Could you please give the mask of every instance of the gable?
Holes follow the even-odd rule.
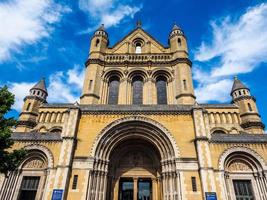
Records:
[[[135,53],[136,43],[140,41],[141,44],[142,42],[142,53],[165,53],[169,52],[169,48],[164,46],[149,34],[147,32],[140,28],[136,28],[113,46],[108,49],[108,53],[117,54],[131,53]]]

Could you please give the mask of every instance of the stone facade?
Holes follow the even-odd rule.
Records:
[[[229,200],[244,199],[267,200],[267,136],[264,132],[264,127],[258,112],[255,99],[248,88],[235,78],[232,91],[228,91],[234,100],[228,104],[198,104],[195,97],[191,71],[192,64],[188,56],[187,40],[182,29],[175,25],[169,35],[169,46],[165,47],[145,31],[139,26],[112,47],[109,46],[108,34],[102,25],[95,33],[91,40],[90,54],[86,64],[86,71],[80,103],[68,104],[52,104],[46,102],[47,93],[44,80],[42,80],[31,89],[29,95],[25,97],[25,102],[20,115],[18,126],[12,136],[15,141],[14,149],[23,147],[28,149],[29,154],[19,167],[7,177],[0,176],[0,200],[19,199],[51,199],[55,189],[62,190],[62,199],[101,200],[200,200],[206,199],[206,195],[216,195],[218,200]],[[26,185],[27,181],[35,184],[35,186]]]

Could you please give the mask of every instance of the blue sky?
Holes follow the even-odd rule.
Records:
[[[17,116],[22,104],[24,96],[28,93],[29,88],[42,77],[46,77],[49,95],[48,102],[75,102],[79,97],[84,75],[84,63],[87,59],[90,39],[94,31],[100,24],[104,23],[109,35],[111,46],[134,28],[137,20],[141,19],[143,28],[163,44],[167,45],[168,35],[175,21],[183,29],[187,37],[190,53],[190,57],[193,62],[193,73],[195,90],[198,102],[221,103],[231,102],[230,93],[234,75],[238,76],[244,83],[250,87],[252,93],[257,99],[257,104],[265,124],[267,123],[267,112],[265,102],[267,102],[267,86],[266,82],[267,68],[267,2],[254,0],[216,0],[212,1],[204,0],[171,0],[167,1],[137,0],[79,0],[75,1],[67,0],[1,0],[0,7],[0,85],[7,84],[12,92],[16,94],[16,101],[12,115]]]

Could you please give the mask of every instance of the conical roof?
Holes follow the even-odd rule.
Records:
[[[184,35],[184,33],[182,29],[175,23],[174,23],[173,27],[169,35],[169,37],[172,37],[174,35],[178,35],[176,34],[180,35]]]
[[[175,23],[172,29],[173,30],[183,30],[176,24]]]
[[[105,31],[105,29],[104,24],[100,24],[102,25],[96,30],[99,31]]]
[[[47,88],[46,87],[45,80],[43,77],[39,82],[32,87],[31,90],[34,89],[38,89],[44,91],[46,94],[47,92]]]
[[[232,93],[237,90],[242,89],[248,89],[249,91],[249,88],[242,83],[237,77],[238,76],[235,76],[234,81],[231,92]]]

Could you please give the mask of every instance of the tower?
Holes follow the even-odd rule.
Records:
[[[43,78],[36,84],[31,88],[29,92],[30,92],[24,99],[24,103],[22,108],[22,112],[20,113],[18,125],[17,124],[16,131],[18,132],[22,132],[27,131],[35,126],[37,122],[38,112],[38,110],[41,104],[46,103],[46,99],[48,95],[45,82],[45,79]]]
[[[191,66],[192,64],[188,57],[188,53],[186,36],[184,34],[183,30],[175,24],[172,29],[172,30],[169,35],[169,39],[170,51],[173,55],[173,59],[175,59],[174,65],[173,65],[175,76],[174,74],[175,84],[175,88],[176,94],[175,96],[177,104],[188,104],[193,105],[195,102],[194,90],[193,86],[192,75]]]
[[[104,54],[108,46],[109,42],[108,37],[108,33],[105,31],[103,23],[95,32],[91,40],[90,53],[89,52],[90,61],[86,63],[86,69],[84,82],[82,96],[80,97],[81,101],[80,100],[81,104],[97,104],[100,97],[99,91],[100,91],[101,80],[100,77],[102,72],[103,64],[100,60],[104,61]],[[89,65],[90,63],[90,68],[88,67]]]
[[[239,106],[241,122],[241,127],[243,128],[249,132],[254,133],[263,133],[264,129],[264,125],[261,121],[261,118],[258,111],[256,103],[256,99],[251,95],[250,90],[247,86],[246,86],[235,76],[233,86],[231,91],[232,101],[234,103]]]

